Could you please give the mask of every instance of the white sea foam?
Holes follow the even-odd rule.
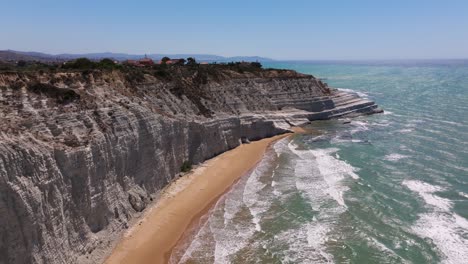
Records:
[[[409,156],[404,155],[396,153],[392,153],[392,154],[387,155],[383,158],[386,160],[391,161],[398,161],[405,158],[408,158]]]
[[[413,123],[416,124],[425,123],[426,121],[422,119],[413,119],[409,121]]]
[[[318,214],[314,216],[315,221],[303,223],[300,227],[286,230],[276,236],[275,243],[286,245],[284,262],[288,261],[296,263],[324,263],[333,261],[333,256],[326,252],[326,243],[328,239],[328,232],[333,229],[332,225],[346,209],[343,193],[348,189],[342,180],[348,178],[358,178],[353,167],[340,159],[336,149],[310,150],[297,150],[295,145],[286,141],[281,141],[272,146],[276,153],[270,152],[266,156],[251,173],[248,177],[244,177],[236,186],[217,203],[205,224],[198,232],[191,242],[182,258],[181,263],[192,261],[202,263],[214,258],[214,263],[229,263],[231,256],[237,253],[244,248],[258,245],[265,247],[262,240],[252,243],[251,238],[258,232],[263,232],[261,224],[265,212],[271,207],[271,199],[278,199],[283,200],[286,195],[282,193],[295,187],[309,199],[312,209]],[[274,175],[265,174],[271,170],[272,161],[283,154],[288,155],[296,154],[297,158],[292,160],[278,168]],[[241,212],[245,209],[249,210],[253,221],[249,224],[242,220]],[[302,218],[286,208],[284,213],[294,215],[298,218]],[[290,175],[294,170],[294,177],[284,177],[283,175]]]
[[[273,149],[276,154],[277,157],[279,157],[282,152],[283,154],[284,150],[288,149],[288,144],[290,140],[288,137],[286,137],[278,141],[273,145]]]
[[[268,152],[261,161],[248,178],[247,180],[242,198],[244,204],[248,207],[253,218],[252,221],[255,226],[255,231],[261,231],[261,227],[260,222],[261,218],[261,214],[268,210],[271,204],[267,199],[264,199],[260,193],[267,185],[261,182],[260,178],[269,168],[274,159],[278,155],[277,153],[273,154],[270,152]]]
[[[315,221],[313,224],[308,225],[307,232],[307,242],[309,246],[316,249],[322,247],[325,242],[326,242],[327,238],[327,234],[330,230],[330,229],[329,225]]]
[[[405,128],[407,129],[403,129],[397,130],[397,132],[402,133],[410,133],[414,131],[414,129],[410,128]]]
[[[296,175],[311,175],[310,178],[305,178],[302,182],[300,177],[298,177],[297,185],[298,189],[306,191],[314,190],[316,191],[311,193],[312,198],[317,196],[317,189],[325,190],[339,205],[346,207],[343,194],[348,188],[340,182],[348,176],[358,180],[359,176],[355,172],[355,168],[344,161],[341,161],[331,155],[339,150],[335,148],[310,150],[304,151],[297,150],[295,146],[290,142],[290,149],[302,159],[297,161],[295,172]],[[314,176],[312,172],[315,167],[312,161],[315,160],[316,169],[318,169],[320,179],[310,179]]]
[[[391,257],[395,257],[402,263],[411,263],[407,261],[406,261],[399,256],[396,252],[379,241],[375,238],[371,237],[366,238],[370,241],[371,246],[372,246],[378,249],[382,252],[386,252],[385,253],[387,256],[387,258],[391,256]]]
[[[327,233],[331,230],[329,224],[315,222],[304,225],[300,228],[285,231],[275,236],[275,240],[278,243],[287,245],[287,249],[282,250],[285,256],[282,260],[283,263],[333,263],[333,256],[327,252],[324,245],[328,239]]]
[[[212,258],[213,254],[218,263],[228,263],[228,257],[232,252],[236,252],[245,246],[247,239],[254,233],[253,228],[246,226],[242,226],[236,225],[233,221],[233,217],[239,210],[240,204],[235,202],[241,199],[236,198],[242,195],[242,188],[234,188],[230,192],[218,201],[210,213],[205,216],[205,221],[191,240],[188,246],[178,262],[179,263],[189,263],[193,261],[198,262],[206,262],[206,260]],[[177,263],[172,255],[170,263]],[[224,212],[224,217],[220,218],[219,215]],[[241,182],[237,185],[244,185],[246,182]]]
[[[413,229],[419,236],[431,238],[438,248],[445,256],[443,263],[457,264],[464,263],[468,260],[468,239],[465,238],[468,236],[468,221],[464,218],[456,214],[438,213],[431,213],[429,214],[423,214],[417,222]]]
[[[350,123],[355,126],[365,128],[363,129],[368,130],[368,123],[363,121],[354,120]]]
[[[359,143],[363,142],[363,140],[350,138],[344,137],[342,135],[338,135],[334,137],[329,141],[333,144],[345,143],[349,142],[354,143]]]
[[[235,215],[243,206],[242,200],[243,192],[243,188],[238,188],[234,187],[232,191],[227,195],[225,195],[224,207],[222,203],[220,203],[215,207],[215,211],[210,217],[208,223],[209,232],[213,238],[214,248],[214,257],[216,263],[229,263],[229,256],[237,252],[246,246],[250,237],[254,234],[255,228],[251,225],[240,224],[235,221]],[[246,186],[246,182],[242,182],[240,187]],[[206,248],[206,237],[200,239],[204,240]],[[220,213],[223,213],[223,217],[220,217]],[[203,251],[204,247],[200,249]]]
[[[350,131],[351,134],[354,134],[358,132],[368,131],[369,129],[369,124],[367,122],[359,121],[352,121],[351,123],[352,127]]]
[[[432,206],[432,210],[427,213],[421,214],[419,219],[412,228],[415,233],[422,237],[430,238],[444,255],[443,263],[456,264],[461,263],[465,263],[468,258],[468,233],[468,221],[457,214],[452,212],[452,201],[435,195],[434,193],[445,190],[444,188],[415,180],[406,180],[402,183],[413,191],[419,194],[427,204]]]
[[[239,211],[240,211],[243,204],[242,200],[235,196],[231,193],[230,195],[226,195],[225,197],[224,206],[224,223],[225,225],[229,225],[232,220]]]
[[[385,121],[377,122],[372,123],[372,126],[383,127],[387,127],[393,122],[387,121],[383,120]]]
[[[291,152],[298,156],[294,159],[294,178],[296,183],[296,187],[310,202],[311,208],[319,214],[313,216],[313,221],[305,224],[298,228],[286,230],[275,237],[276,242],[287,245],[287,249],[283,250],[286,257],[281,261],[289,263],[333,263],[333,256],[326,251],[326,244],[329,238],[328,233],[333,229],[332,225],[336,222],[339,215],[346,211],[346,207],[343,194],[349,188],[341,181],[347,178],[358,178],[358,176],[354,173],[355,169],[345,162],[338,159],[337,149],[302,150],[298,150],[296,144],[290,143],[288,145]]]
[[[322,175],[346,175],[356,179],[360,178],[355,172],[357,169],[351,166],[351,165],[344,161],[334,158],[331,154],[335,153],[339,150],[336,148],[331,148],[327,149],[323,149],[311,150],[315,157],[319,166],[319,169]]]
[[[463,125],[462,123],[452,122],[454,121],[440,120],[436,120],[439,122],[455,126],[463,126]]]
[[[276,152],[269,151],[258,165],[254,169],[250,174],[243,178],[225,195],[217,202],[204,225],[198,231],[185,251],[179,263],[183,263],[192,261],[199,262],[205,262],[213,257],[215,263],[229,263],[230,257],[237,252],[248,245],[250,239],[256,232],[261,231],[261,214],[269,208],[270,204],[269,199],[263,199],[260,193],[267,185],[261,182],[260,179],[270,168],[272,164],[272,160],[276,158]],[[246,207],[251,211],[252,221],[250,225],[243,221],[239,221],[238,216],[240,211]]]
[[[450,200],[437,196],[432,193],[443,191],[444,188],[419,181],[415,180],[403,180],[403,184],[411,190],[418,193],[425,201],[428,204],[434,206],[438,210],[449,211],[452,205]]]
[[[351,89],[343,88],[336,88],[339,90],[344,92],[353,93],[358,95],[363,98],[368,98],[368,94],[363,92],[356,91]]]
[[[264,204],[263,200],[258,199],[258,192],[266,186],[266,185],[258,181],[258,178],[265,168],[267,161],[262,160],[253,171],[228,193],[225,196],[224,207],[222,203],[217,205],[214,213],[209,217],[209,228],[214,240],[214,259],[215,263],[229,263],[229,257],[248,245],[249,239],[253,236],[255,232],[260,230],[260,216],[261,210],[256,210]],[[245,206],[248,206],[252,216],[252,224],[250,225],[236,221],[236,214]],[[217,212],[222,212],[224,216],[216,215]],[[197,251],[204,250],[202,248]]]
[[[195,256],[193,254],[198,251],[205,246],[204,243],[205,239],[203,239],[203,238],[208,236],[209,228],[207,228],[208,222],[207,222],[201,227],[200,227],[198,231],[193,238],[189,245],[185,250],[185,251],[178,261],[175,258],[174,252],[171,256],[169,262],[170,264],[179,263],[185,263],[190,260],[194,260],[193,259]]]

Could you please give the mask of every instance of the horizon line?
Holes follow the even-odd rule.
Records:
[[[452,58],[448,57],[432,58],[298,58],[274,58],[266,56],[258,55],[235,55],[231,56],[207,53],[174,52],[175,53],[160,53],[152,52],[141,54],[137,53],[117,52],[110,51],[96,52],[79,52],[75,53],[73,52],[51,53],[42,51],[38,51],[34,50],[24,51],[16,50],[8,48],[0,50],[1,51],[6,51],[24,53],[41,53],[47,55],[57,56],[64,55],[79,55],[102,54],[108,53],[113,54],[118,54],[134,56],[157,55],[195,55],[216,56],[225,58],[242,57],[257,57],[274,61],[301,61],[305,62],[310,61],[373,61],[419,61],[452,60],[468,60],[468,56],[466,57],[460,57]]]

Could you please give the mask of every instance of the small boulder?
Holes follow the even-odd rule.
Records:
[[[134,188],[129,191],[128,192],[128,200],[135,211],[139,212],[143,211],[146,207],[147,203],[148,205],[146,194],[144,190],[140,188]]]
[[[246,137],[241,137],[241,142],[244,144],[249,144],[250,142],[250,140]]]

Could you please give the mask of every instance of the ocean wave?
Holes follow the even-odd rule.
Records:
[[[201,226],[187,246],[187,247],[182,249],[180,248],[175,248],[169,260],[169,264],[182,263],[186,263],[191,260],[202,259],[208,258],[208,254],[204,255],[196,255],[196,252],[200,252],[200,248],[205,247],[204,243],[205,239],[202,238],[209,237],[208,231],[210,232],[207,226],[209,224],[207,220],[203,226]],[[182,250],[184,252],[178,252]]]
[[[339,135],[334,137],[329,141],[333,144],[346,143],[350,142],[353,143],[360,143],[364,142],[363,140],[350,138],[348,137],[344,137],[341,135]]]
[[[249,238],[251,238],[255,232],[255,228],[251,225],[246,225],[242,223],[238,223],[235,218],[236,214],[240,211],[243,206],[242,198],[245,181],[240,182],[218,201],[214,207],[205,217],[204,224],[198,228],[197,233],[191,238],[188,246],[186,246],[178,262],[177,257],[173,252],[170,263],[193,263],[191,262],[202,263],[213,261],[216,263],[229,263],[229,257],[248,245]]]
[[[432,214],[423,214],[412,229],[420,236],[429,238],[433,241],[444,256],[442,263],[454,264],[465,263],[468,258],[468,241],[466,238],[468,235],[468,221],[464,218],[456,214],[430,213]]]
[[[383,120],[381,121],[372,123],[372,126],[381,127],[386,127],[390,126],[392,122],[391,122],[387,120]]]
[[[275,236],[274,242],[287,245],[287,249],[281,250],[284,255],[282,261],[284,263],[333,263],[333,256],[326,251],[325,243],[328,241],[328,233],[331,229],[329,224],[316,222],[306,224],[299,228],[282,232]]]
[[[438,122],[451,125],[454,126],[461,127],[465,127],[464,123],[451,121],[445,120],[435,120]]]
[[[283,153],[287,148],[288,150],[288,144],[290,140],[288,137],[286,137],[278,141],[274,144],[273,145],[273,149],[277,157],[279,157],[281,153]]]
[[[270,208],[270,199],[265,197],[261,193],[263,189],[270,186],[261,182],[260,178],[266,175],[272,168],[278,153],[270,150],[266,152],[265,156],[255,168],[232,187],[216,204],[211,211],[205,216],[206,220],[193,237],[185,248],[183,254],[179,253],[180,261],[176,261],[177,256],[171,256],[171,263],[211,262],[220,263],[229,263],[231,257],[244,248],[248,246],[252,237],[257,232],[261,231],[261,214]],[[246,208],[252,216],[250,217],[244,215],[240,217]],[[281,142],[276,148],[281,148]]]
[[[353,93],[358,95],[363,98],[368,98],[369,96],[368,94],[363,92],[357,91],[351,89],[343,88],[336,88],[339,90],[345,92]]]
[[[397,132],[402,133],[410,133],[414,131],[414,129],[412,128],[407,128],[403,129],[397,130]]]
[[[409,121],[413,124],[419,124],[424,123],[427,121],[423,119],[413,119]]]
[[[267,185],[260,180],[261,177],[269,170],[270,170],[275,158],[279,157],[275,150],[274,154],[271,152],[267,152],[263,158],[248,177],[244,190],[242,198],[243,203],[247,206],[252,216],[252,222],[255,226],[255,231],[261,231],[261,227],[260,222],[261,218],[261,214],[268,210],[271,205],[270,201],[266,199],[260,193]]]
[[[451,264],[465,263],[468,258],[468,239],[465,238],[468,236],[468,221],[452,211],[453,204],[450,200],[434,195],[434,193],[444,191],[445,188],[438,186],[415,180],[406,180],[402,183],[411,190],[417,193],[433,210],[427,213],[423,213],[413,226],[412,229],[416,234],[422,237],[429,238],[433,241],[444,257],[443,262]]]
[[[418,193],[424,200],[428,204],[433,206],[437,209],[445,211],[450,211],[452,204],[450,200],[435,195],[432,193],[444,191],[445,189],[439,186],[432,185],[421,181],[413,180],[405,180],[401,183],[407,187],[414,192]]]
[[[362,121],[358,121],[356,120],[351,122],[352,127],[350,131],[351,135],[352,135],[359,132],[367,131],[371,128],[369,128],[369,123]]]
[[[406,158],[410,157],[409,156],[396,153],[391,153],[393,154],[389,154],[384,157],[384,160],[391,161],[396,161]]]
[[[468,194],[463,192],[459,192],[458,194],[463,197],[468,198]]]
[[[301,159],[297,161],[296,170],[295,168],[296,175],[308,175],[312,178],[311,173],[315,167],[318,169],[319,175],[317,175],[320,179],[313,179],[307,178],[302,182],[298,182],[298,189],[308,192],[319,187],[320,189],[324,188],[330,197],[331,197],[341,206],[346,207],[343,194],[349,188],[340,182],[348,176],[354,179],[358,179],[360,177],[355,173],[356,169],[349,164],[332,156],[332,154],[338,152],[337,148],[320,149],[312,150],[297,150],[294,144],[290,143],[289,145],[292,152],[299,156]],[[309,195],[313,198],[317,198],[317,192],[316,191]],[[320,186],[320,184],[325,184],[326,186]],[[311,163],[315,160],[315,164]]]
[[[327,247],[325,243],[329,242],[329,237],[328,233],[333,229],[333,224],[337,222],[340,215],[347,210],[346,204],[343,195],[348,189],[343,180],[347,178],[358,179],[355,168],[343,161],[339,160],[338,149],[334,148],[321,149],[317,150],[299,150],[297,145],[291,142],[288,145],[291,152],[296,156],[293,160],[294,168],[294,177],[297,189],[309,201],[313,211],[317,213],[312,220],[302,224],[300,227],[286,230],[275,236],[275,240],[282,244],[287,245],[287,249],[281,249],[285,256],[282,262],[293,263],[333,263],[333,256],[326,251]]]

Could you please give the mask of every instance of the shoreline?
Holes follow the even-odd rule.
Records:
[[[225,193],[231,188],[233,184],[255,167],[262,158],[265,152],[270,145],[278,140],[291,135],[291,133],[287,133],[241,145],[204,162],[189,173],[176,180],[163,189],[159,200],[144,213],[143,217],[125,232],[120,240],[105,260],[105,264],[122,263],[167,263],[173,250],[192,225],[208,212],[213,205]],[[295,127],[293,131],[298,132]],[[220,173],[224,176],[219,177]]]

